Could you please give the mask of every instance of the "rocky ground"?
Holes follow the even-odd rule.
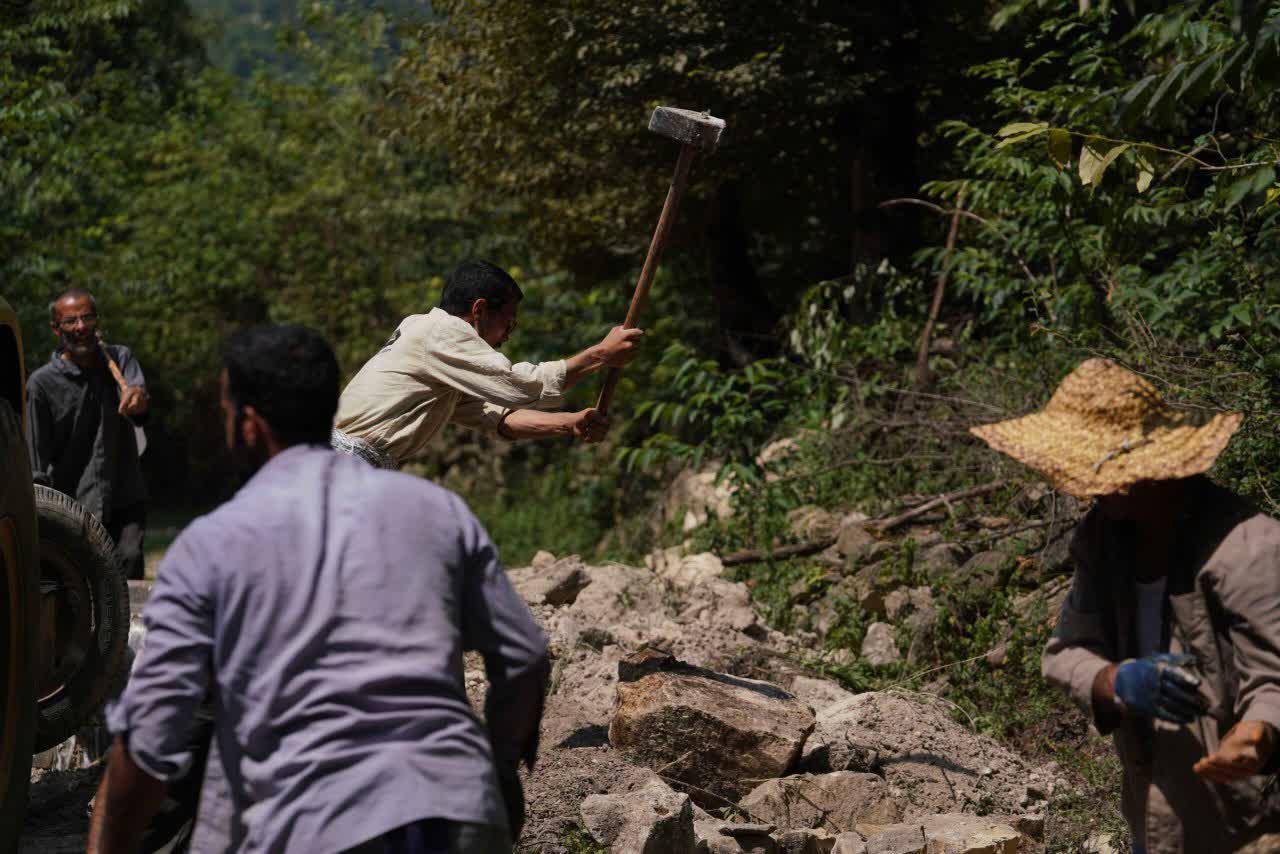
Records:
[[[824,572],[795,592],[794,634],[784,634],[763,624],[747,585],[727,579],[720,557],[678,547],[652,553],[644,566],[588,565],[578,558],[540,553],[530,566],[510,570],[513,582],[551,638],[555,664],[543,728],[541,759],[525,781],[529,815],[519,850],[550,852],[783,852],[907,854],[914,852],[1040,852],[1050,797],[1065,781],[1053,763],[1036,766],[976,731],[924,678],[857,695],[816,674],[822,658],[883,664],[901,661],[928,671],[930,632],[935,616],[931,578],[943,576],[978,590],[998,587],[1017,564],[1009,552],[982,548],[1013,523],[1004,519],[976,519],[968,546],[944,541],[928,524],[887,532],[862,514],[806,508],[792,518],[797,538],[825,546],[813,559]],[[83,845],[84,812],[101,767],[76,768],[92,757],[65,749],[33,772],[32,803],[20,851],[71,851]],[[838,621],[840,607],[858,607],[873,621],[859,650],[824,649],[823,638]],[[469,657],[465,683],[480,709],[485,681],[481,661]],[[1066,557],[1051,520],[1038,558],[1043,565]],[[1049,613],[1066,589],[1061,580],[1022,595],[1049,599]],[[904,574],[896,557],[910,540],[913,570]]]
[[[942,698],[904,688],[855,695],[809,672],[804,663],[813,653],[807,640],[775,632],[758,621],[747,586],[724,579],[720,560],[712,554],[683,555],[676,548],[651,556],[648,567],[584,565],[581,559],[540,554],[532,566],[511,571],[518,589],[551,635],[556,662],[539,764],[526,781],[530,814],[521,849],[563,852],[584,833],[609,851],[624,852],[1007,852],[1040,850],[1048,795],[1059,782],[1054,767],[1033,767],[1005,748],[959,723]],[[484,680],[477,668],[467,678],[479,690]]]

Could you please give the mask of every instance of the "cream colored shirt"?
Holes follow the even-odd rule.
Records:
[[[387,344],[365,364],[341,394],[334,427],[351,436],[362,439],[399,462],[422,452],[437,433],[450,421],[468,428],[495,432],[503,417],[512,409],[527,408],[548,409],[560,406],[566,375],[566,363],[560,360],[538,364],[520,363],[512,365],[507,358],[485,342],[467,322],[436,307],[427,314],[405,317]]]

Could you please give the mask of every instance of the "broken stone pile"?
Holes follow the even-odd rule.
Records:
[[[901,689],[855,695],[805,669],[816,653],[812,638],[778,633],[757,620],[746,585],[724,579],[720,560],[712,554],[684,555],[677,547],[650,556],[647,567],[584,564],[579,558],[540,553],[529,567],[510,571],[513,582],[551,638],[555,667],[543,726],[541,759],[525,782],[529,813],[521,850],[568,852],[566,839],[583,832],[613,853],[636,854],[767,852],[794,854],[1003,854],[1040,850],[1047,799],[1057,781],[1052,767],[1034,768],[998,744],[956,722],[942,698]],[[485,681],[478,662],[470,661],[467,682],[477,704]]]

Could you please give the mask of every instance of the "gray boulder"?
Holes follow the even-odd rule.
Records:
[[[866,854],[1017,854],[1021,844],[1020,834],[1011,827],[983,817],[958,814],[941,814],[923,817],[915,821],[881,828],[867,838],[865,844]]]
[[[593,838],[617,854],[696,854],[698,847],[694,832],[692,806],[687,795],[675,792],[656,778],[634,792],[590,796],[582,803],[581,812],[584,825]]]
[[[619,664],[616,708],[609,729],[609,742],[634,762],[658,770],[667,777],[691,785],[690,796],[707,808],[723,806],[723,799],[737,800],[754,781],[781,777],[796,763],[805,740],[816,724],[812,709],[793,695],[769,683],[722,674],[688,665],[664,654],[646,650],[624,658]]]
[[[835,834],[853,830],[859,823],[891,824],[901,819],[901,812],[883,779],[875,774],[842,771],[820,775],[800,774],[764,782],[751,791],[740,803],[757,820],[770,822],[789,830],[820,829]]]

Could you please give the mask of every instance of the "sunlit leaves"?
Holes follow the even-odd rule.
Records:
[[[1070,133],[1062,129],[1055,128],[1049,131],[1047,137],[1047,147],[1050,156],[1060,169],[1066,169],[1069,165],[1072,158],[1072,142]]]
[[[1135,162],[1138,173],[1136,181],[1136,188],[1138,193],[1144,193],[1150,186],[1155,176],[1154,149],[1149,146],[1140,146],[1135,147]]]

